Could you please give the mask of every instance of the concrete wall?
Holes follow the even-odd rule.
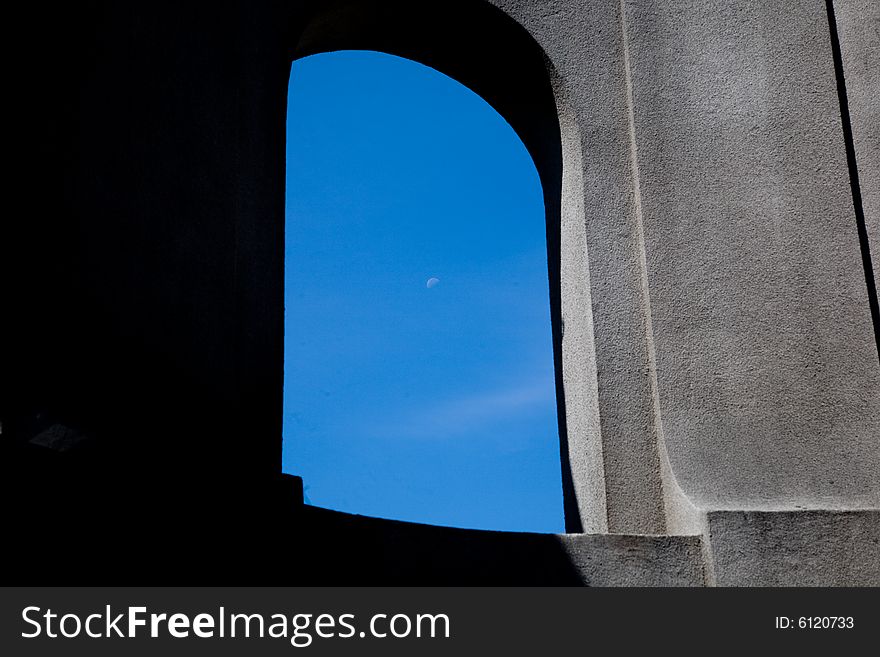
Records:
[[[584,330],[563,359],[596,360],[598,403],[568,404],[569,427],[600,427],[607,526],[612,531],[695,530],[697,521],[689,508],[841,508],[877,506],[880,496],[880,370],[850,183],[825,2],[632,2],[497,3],[526,26],[547,53],[574,109],[582,150],[587,279],[563,296],[563,321],[569,326],[568,306],[585,319],[583,286],[590,285],[588,324],[596,342],[592,352],[583,352]],[[878,87],[864,71],[854,90],[865,169],[870,179],[872,122],[860,119],[876,104],[865,101]],[[589,400],[586,381],[568,381],[568,397]],[[875,24],[868,18],[861,33],[869,53]],[[575,229],[563,236],[573,250],[580,238]],[[585,516],[601,507],[584,505]]]
[[[880,375],[850,183],[826,9],[824,2],[635,2],[627,2],[627,28],[631,34],[636,133],[661,416],[672,468],[684,492],[700,508],[852,508],[880,504]]]

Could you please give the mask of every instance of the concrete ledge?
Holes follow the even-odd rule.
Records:
[[[591,586],[706,586],[706,579],[702,550],[702,539],[698,536],[660,536],[572,534],[558,536],[574,568],[579,574],[584,585]]]
[[[707,514],[707,535],[714,573],[714,583],[720,586],[880,586],[880,510],[858,511],[716,511]]]

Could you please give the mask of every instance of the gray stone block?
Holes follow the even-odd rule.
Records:
[[[707,515],[708,538],[711,548],[714,583],[720,586],[880,586],[880,510],[864,511],[714,512]]]

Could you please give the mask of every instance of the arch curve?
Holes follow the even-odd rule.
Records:
[[[596,426],[578,426],[579,436],[570,437],[564,378],[583,375],[564,371],[578,365],[563,363],[562,266],[579,269],[571,273],[572,286],[588,278],[585,243],[580,253],[563,254],[563,221],[576,222],[583,219],[583,194],[580,187],[580,140],[576,121],[568,108],[562,82],[549,58],[525,28],[501,10],[488,3],[456,0],[437,4],[433,9],[400,0],[338,1],[302,3],[290,22],[288,59],[293,60],[321,53],[345,50],[370,50],[398,56],[432,67],[476,92],[511,125],[532,157],[542,184],[545,209],[549,290],[566,531],[604,530],[604,481],[601,470],[601,457],[588,459],[593,464],[588,477],[573,477],[571,454],[588,452],[600,444],[597,436],[586,435]],[[590,329],[588,290],[585,302],[572,314],[578,318],[570,324],[570,340]],[[586,373],[592,380],[587,389],[595,388],[595,371]],[[594,420],[597,414],[588,410],[587,415]],[[595,395],[586,404],[596,405]]]

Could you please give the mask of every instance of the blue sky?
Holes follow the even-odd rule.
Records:
[[[296,60],[292,69],[288,112],[285,304],[284,470],[302,476],[311,504],[366,515],[469,528],[549,532],[563,532],[561,480],[552,361],[543,202],[537,172],[523,144],[505,121],[479,96],[439,72],[411,61],[379,53],[345,51]]]

